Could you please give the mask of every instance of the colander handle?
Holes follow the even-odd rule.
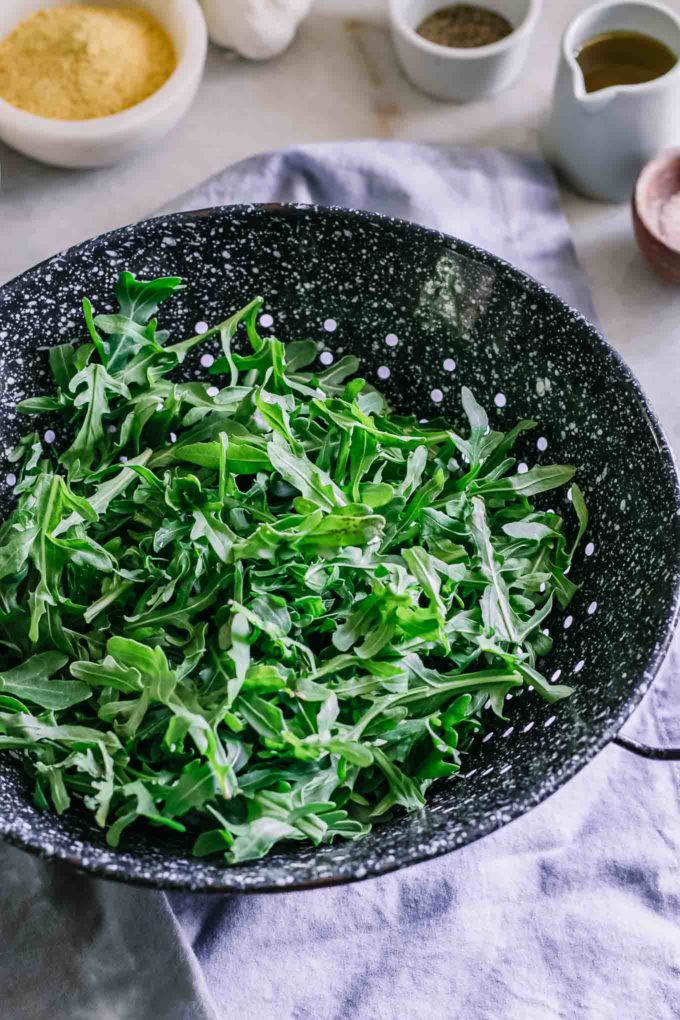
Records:
[[[661,748],[653,747],[624,736],[619,735],[613,739],[614,743],[626,750],[648,759],[667,761],[680,761],[680,747],[675,747]]]

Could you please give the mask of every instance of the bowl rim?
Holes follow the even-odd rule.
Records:
[[[310,879],[278,884],[267,878],[261,882],[238,883],[239,866],[223,866],[217,881],[195,885],[167,874],[160,878],[154,876],[154,865],[141,866],[137,874],[127,875],[128,862],[115,863],[115,852],[106,851],[107,860],[98,860],[99,847],[90,849],[80,840],[81,855],[55,848],[50,839],[36,839],[13,827],[11,821],[0,817],[0,840],[45,859],[65,862],[83,873],[139,887],[196,893],[235,893],[252,895],[263,893],[301,891],[353,883],[384,875],[442,856],[479,840],[529,812],[562,787],[615,738],[643,699],[664,663],[680,613],[680,530],[676,533],[673,593],[657,633],[657,641],[646,664],[635,668],[636,681],[615,718],[611,718],[582,746],[563,761],[550,780],[519,796],[505,811],[489,814],[457,840],[440,835],[434,846],[413,845],[402,857],[375,860],[361,870],[317,880]],[[676,514],[680,515],[680,472],[667,436],[637,378],[621,356],[590,321],[529,274],[487,250],[443,232],[398,217],[337,206],[271,202],[225,205],[154,216],[85,240],[34,265],[0,287],[0,297],[8,291],[20,291],[25,278],[54,261],[77,257],[82,248],[97,241],[107,243],[122,232],[158,222],[167,234],[168,226],[183,220],[236,217],[258,213],[275,216],[333,216],[375,225],[384,225],[443,242],[460,255],[500,269],[533,296],[548,298],[585,328],[589,336],[632,391],[654,437],[664,467],[672,480]]]
[[[658,77],[640,83],[612,85],[590,93],[586,91],[584,77],[577,60],[577,51],[573,39],[584,24],[594,21],[608,10],[628,8],[646,8],[662,15],[675,24],[676,28],[680,33],[680,16],[673,10],[658,0],[600,0],[600,2],[581,8],[570,21],[564,30],[560,46],[561,56],[571,71],[577,99],[596,108],[619,93],[627,94],[650,93],[664,89],[670,77],[676,77],[680,72],[680,54],[674,65]]]
[[[470,47],[456,47],[432,42],[419,34],[414,26],[404,17],[402,0],[389,0],[389,14],[392,25],[402,38],[429,57],[439,60],[452,60],[471,61],[500,55],[519,44],[526,36],[533,32],[542,10],[543,0],[527,0],[527,11],[517,26],[513,26],[510,33],[494,43]]]
[[[207,52],[208,42],[207,26],[200,5],[194,0],[174,0],[179,17],[187,34],[184,52],[179,56],[175,67],[164,83],[145,99],[118,113],[81,120],[69,120],[46,117],[18,108],[0,96],[0,134],[6,130],[28,132],[43,139],[67,144],[85,141],[100,141],[113,139],[122,134],[142,128],[155,118],[163,116],[176,102],[178,98],[194,87],[197,74],[201,75]],[[167,30],[177,53],[176,38]],[[75,0],[80,4],[86,0]]]

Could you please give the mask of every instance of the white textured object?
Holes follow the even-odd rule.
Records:
[[[267,60],[284,51],[290,44],[300,23],[310,10],[312,0],[201,0],[211,41],[217,45],[231,49],[244,57],[254,60]]]

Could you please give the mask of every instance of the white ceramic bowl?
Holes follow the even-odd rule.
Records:
[[[44,118],[23,111],[0,99],[0,137],[10,146],[40,161],[58,166],[78,168],[110,165],[155,142],[169,131],[185,113],[193,100],[202,76],[207,48],[207,31],[200,7],[196,0],[134,0],[135,4],[151,12],[173,39],[178,59],[177,67],[165,84],[155,93],[134,107],[114,115],[82,121],[73,121]],[[0,0],[0,38],[4,38],[19,22],[38,10],[60,4],[64,0]],[[99,6],[129,6],[132,0],[86,0]]]
[[[493,10],[507,18],[514,30],[511,34],[495,43],[474,48],[455,48],[432,43],[418,34],[416,29],[426,17],[448,5],[447,0],[390,0],[390,19],[392,36],[398,58],[408,78],[421,90],[437,98],[446,100],[469,101],[499,92],[517,77],[525,61],[532,35],[542,7],[542,0],[474,0],[475,5]]]

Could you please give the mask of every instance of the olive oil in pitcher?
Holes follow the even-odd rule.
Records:
[[[651,36],[636,31],[611,31],[596,36],[585,42],[575,55],[582,72],[586,91],[590,93],[612,86],[640,84],[661,77],[676,65],[678,57],[666,44]]]

